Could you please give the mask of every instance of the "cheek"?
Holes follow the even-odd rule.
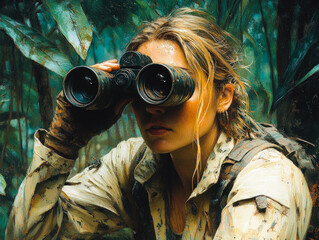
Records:
[[[172,111],[172,115],[174,115],[174,119],[176,123],[178,122],[181,126],[181,130],[184,131],[189,131],[193,132],[195,125],[197,115],[198,107],[198,96],[196,92],[195,92],[193,96],[187,101],[183,104],[174,108]]]
[[[179,110],[180,111],[175,111],[175,112],[177,116],[179,121],[184,122],[189,124],[192,123],[194,124],[195,122],[198,108],[197,101],[187,101],[187,102],[183,104]],[[181,114],[178,114],[179,113]]]
[[[205,131],[206,130],[212,127],[212,126],[216,120],[216,114],[218,102],[217,99],[216,94],[212,93],[213,94],[209,94],[209,92],[205,90],[203,98],[203,102],[202,111],[200,117],[199,116],[200,122],[200,129]],[[199,103],[199,94],[197,91],[193,94],[196,96],[194,96],[190,99],[188,108],[186,112],[188,119],[192,119],[193,124],[195,127],[196,118],[198,113]]]

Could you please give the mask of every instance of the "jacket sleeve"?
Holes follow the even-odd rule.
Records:
[[[309,224],[312,206],[312,201],[306,181],[300,169],[293,165],[293,163],[283,155],[274,149],[270,149],[263,151],[256,155],[246,167],[240,172],[228,197],[227,204],[222,213],[221,222],[215,236],[214,240],[227,239],[283,239],[292,240],[305,238]],[[262,199],[265,201],[258,204],[258,199]]]
[[[129,200],[126,193],[129,192],[128,185],[132,157],[141,143],[141,139],[131,139],[121,143],[102,159],[98,164],[88,167],[81,173],[67,181],[70,172],[74,165],[75,161],[70,159],[65,159],[44,146],[41,141],[45,133],[42,129],[36,133],[34,147],[34,157],[26,176],[20,187],[13,205],[6,231],[6,239],[87,239],[92,237],[97,234],[107,234],[118,230],[125,227],[131,227],[132,221],[126,205]]]

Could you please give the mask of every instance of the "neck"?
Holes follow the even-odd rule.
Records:
[[[177,174],[180,179],[187,196],[189,197],[193,190],[193,189],[197,184],[197,175],[194,176],[194,172],[196,168],[197,151],[198,151],[195,141],[193,143],[175,151],[170,153],[171,158]],[[201,159],[199,171],[199,177],[200,179],[206,166],[207,160],[210,154],[218,139],[220,132],[216,126],[215,131],[211,131],[205,135],[201,137],[200,136]]]

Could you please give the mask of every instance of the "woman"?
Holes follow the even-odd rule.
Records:
[[[183,8],[166,17],[145,25],[137,36],[132,40],[127,49],[140,52],[148,56],[156,63],[166,64],[188,71],[194,80],[196,87],[192,97],[184,103],[175,107],[162,107],[148,104],[139,99],[133,99],[132,105],[137,122],[143,138],[133,138],[121,143],[101,160],[100,164],[89,167],[66,183],[66,181],[80,147],[84,146],[92,136],[109,127],[117,120],[123,108],[131,99],[125,99],[117,105],[104,111],[87,112],[70,106],[61,94],[58,98],[56,113],[49,132],[41,130],[36,133],[34,159],[22,184],[14,204],[7,230],[7,239],[89,239],[127,227],[132,228],[138,239],[304,239],[311,214],[311,200],[306,182],[301,172],[291,162],[275,149],[267,149],[257,154],[238,176],[231,190],[221,216],[213,215],[217,211],[212,203],[213,189],[220,176],[221,166],[236,143],[250,134],[250,130],[243,114],[247,97],[242,83],[235,71],[237,58],[231,46],[228,34],[217,27],[207,15],[201,11]],[[93,66],[109,72],[119,69],[116,59]],[[259,210],[255,200],[262,195],[267,203],[264,211]],[[220,223],[216,220],[221,217]]]

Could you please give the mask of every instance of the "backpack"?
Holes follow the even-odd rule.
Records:
[[[306,238],[308,240],[319,240],[319,177],[318,175],[319,165],[316,161],[316,157],[306,153],[305,148],[315,148],[312,144],[297,138],[288,137],[283,134],[273,125],[264,123],[253,123],[253,130],[257,137],[251,138],[245,138],[241,140],[236,144],[223,163],[221,168],[219,180],[212,188],[213,196],[210,202],[210,208],[214,209],[210,217],[211,225],[216,228],[211,230],[214,235],[221,220],[221,211],[226,205],[227,198],[231,190],[235,180],[240,172],[250,161],[257,153],[268,148],[274,148],[278,150],[293,162],[303,173],[306,179],[313,202],[312,214],[310,224]],[[133,197],[138,204],[140,212],[149,214],[147,194],[144,188],[139,182],[135,181],[132,190]],[[261,212],[265,211],[267,207],[266,196],[260,196],[256,198],[257,209]],[[140,148],[137,154],[136,166],[141,159],[146,148],[145,142]],[[142,224],[145,220],[145,214],[139,219]]]
[[[243,139],[237,143],[227,157],[222,166],[219,180],[215,185],[215,195],[211,202],[212,207],[219,210],[214,212],[211,220],[214,221],[214,225],[218,227],[219,225],[221,215],[221,211],[226,205],[226,201],[236,178],[240,172],[250,161],[257,153],[268,148],[274,148],[282,153],[296,165],[303,173],[307,182],[313,202],[312,214],[306,238],[308,240],[319,240],[319,166],[316,161],[316,157],[306,153],[306,148],[314,148],[314,145],[301,139],[288,137],[281,133],[279,131],[274,125],[263,123],[254,123],[253,129],[257,136],[254,138],[247,138]],[[264,196],[260,196],[255,199],[257,208],[260,212],[265,211],[267,207],[267,202]]]

